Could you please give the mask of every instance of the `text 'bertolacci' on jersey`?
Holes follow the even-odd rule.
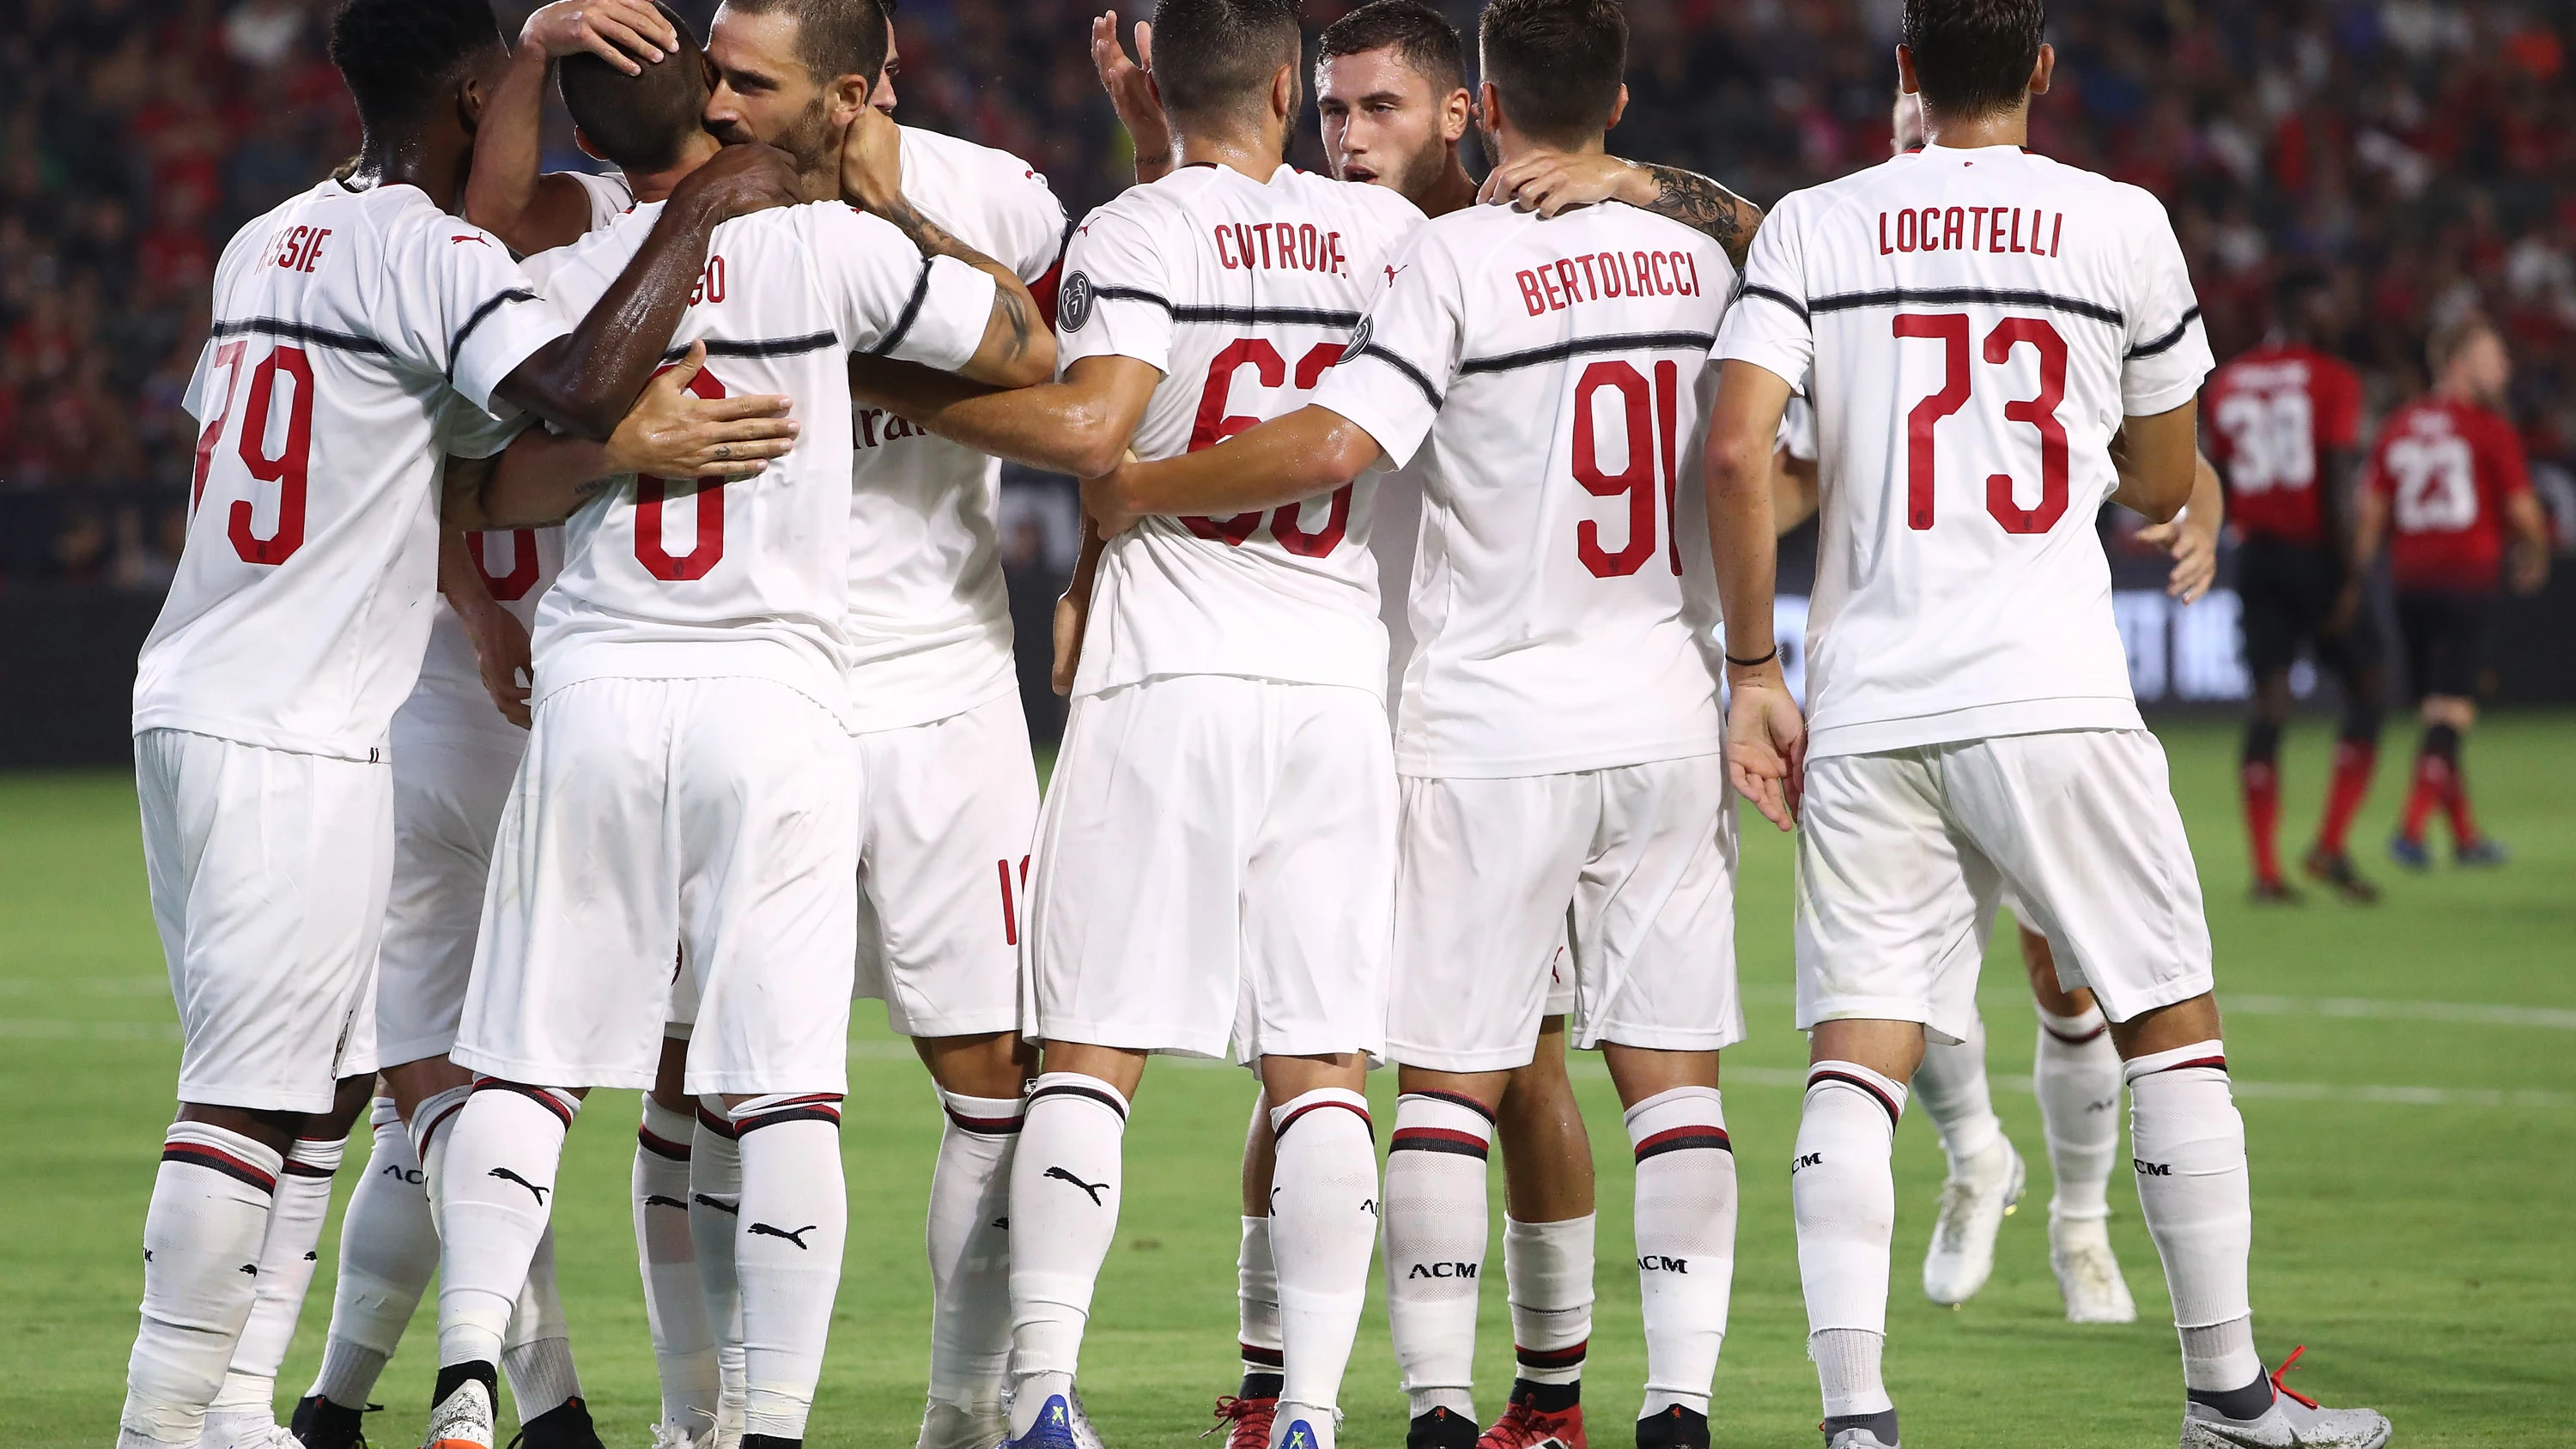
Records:
[[[705,267],[673,339],[673,356],[702,339],[708,360],[690,387],[699,395],[786,394],[802,427],[793,449],[754,478],[715,483],[635,477],[589,501],[567,521],[563,572],[539,606],[533,640],[538,698],[588,678],[760,677],[798,689],[848,722],[851,429],[846,355],[862,351],[954,370],[975,354],[988,324],[996,283],[987,275],[952,258],[927,259],[890,224],[833,200],[762,212],[721,223],[711,238]],[[608,289],[646,239],[662,204],[646,204],[562,252],[529,259],[558,308],[577,316]]]
[[[437,491],[446,455],[490,456],[524,425],[486,412],[494,387],[568,325],[534,293],[497,238],[443,211],[415,186],[387,185],[357,191],[327,180],[240,229],[217,265],[209,336],[183,402],[202,427],[195,454],[187,541],[166,602],[140,653],[133,727],[179,729],[275,749],[363,760],[379,748],[420,667],[435,601]]]
[[[2312,547],[2326,545],[2325,510],[2333,504],[2321,497],[2327,456],[2358,449],[2363,407],[2361,380],[2350,366],[2315,349],[2295,344],[2267,344],[2230,360],[2212,375],[2204,394],[2202,421],[2209,455],[2226,488],[2226,519],[2241,535]]]
[[[2148,192],[2008,146],[1963,150],[1934,146],[1782,200],[1762,225],[1715,351],[1808,386],[1817,419],[1822,530],[1808,636],[1810,753],[1867,752],[2044,730],[2139,727],[2095,515],[2118,486],[2108,446],[2127,416],[2157,416],[2191,402],[2212,362],[2180,248],[2163,208]]]
[[[1009,602],[999,557],[1000,463],[986,454],[929,433],[891,412],[863,407],[855,415],[850,570],[850,631],[854,655],[853,706],[859,731],[903,728],[948,718],[1017,691]],[[962,242],[1011,269],[1043,299],[1063,244],[1065,213],[1042,176],[1016,156],[930,131],[901,128],[902,187],[907,202]]]
[[[1265,181],[1222,166],[1191,166],[1129,191],[1089,215],[1068,244],[1058,320],[1060,367],[1107,354],[1136,358],[1163,372],[1131,443],[1137,457],[1150,462],[1205,448],[1300,407],[1342,353],[1397,244],[1423,220],[1419,210],[1387,188],[1331,180],[1282,166]],[[1387,647],[1368,537],[1376,487],[1370,476],[1329,495],[1267,511],[1222,518],[1149,517],[1110,542],[1099,564],[1076,696],[1167,674],[1222,674],[1384,691]]]
[[[1716,372],[1708,356],[1734,282],[1733,268],[1711,240],[1674,222],[1613,202],[1546,220],[1505,207],[1471,207],[1425,223],[1397,254],[1345,360],[1327,376],[1314,401],[1367,429],[1392,463],[1420,476],[1423,503],[1408,613],[1415,642],[1398,711],[1398,769],[1413,775],[1507,777],[1609,768],[1715,752],[1723,744],[1712,631],[1716,619],[1700,460]]]

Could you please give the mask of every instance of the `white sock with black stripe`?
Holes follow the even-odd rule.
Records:
[[[631,1201],[640,1275],[661,1390],[662,1422],[679,1425],[695,1436],[714,1426],[721,1386],[713,1332],[709,1322],[689,1213],[693,1111],[665,1106],[648,1094],[644,1096],[631,1178]]]
[[[1271,1110],[1277,1154],[1273,1178],[1271,1239],[1279,1280],[1284,1365],[1279,1415],[1281,1421],[1307,1420],[1316,1440],[1315,1449],[1332,1449],[1338,1396],[1365,1302],[1368,1272],[1377,1234],[1379,1188],[1373,1134],[1365,1097],[1348,1089],[1320,1088],[1299,1095]]]
[[[472,1363],[498,1364],[513,1312],[548,1224],[565,1135],[581,1103],[571,1091],[486,1081],[478,1081],[462,1109],[440,1130],[431,1150],[440,1163],[433,1179],[442,1240],[441,1285],[439,1295],[439,1359],[442,1369]]]
[[[1810,1067],[1792,1170],[1792,1192],[1802,1286],[1810,1324],[1810,1354],[1818,1366],[1826,1421],[1874,1416],[1893,1409],[1880,1373],[1894,1216],[1892,1141],[1907,1095],[1906,1088],[1864,1065],[1822,1060]]]
[[[985,1098],[940,1091],[946,1119],[932,1179],[926,1238],[933,1288],[929,1398],[969,1410],[1000,1405],[1007,1386],[1011,1320],[1008,1271],[1010,1258],[1009,1175],[1025,1112],[1022,1098]]]
[[[1676,1404],[1705,1416],[1728,1318],[1738,1202],[1736,1170],[1718,1089],[1690,1085],[1656,1094],[1628,1109],[1623,1118],[1636,1160],[1634,1222],[1647,1352],[1646,1393],[1638,1418],[1648,1418]]]
[[[739,1104],[730,1113],[741,1152],[742,1188],[734,1259],[742,1306],[745,1385],[744,1434],[801,1441],[819,1377],[842,1265],[847,1221],[847,1203],[840,1152],[840,1094],[806,1093],[761,1096]]]
[[[1011,1218],[1015,1226],[1009,1280],[1012,1303],[1012,1436],[1025,1436],[1050,1397],[1071,1392],[1096,1280],[1115,1234],[1123,1179],[1123,1135],[1129,1103],[1111,1084],[1079,1073],[1047,1072],[1034,1081],[1011,1174]]]
[[[144,1290],[140,1325],[129,1361],[127,1395],[120,1416],[119,1444],[126,1449],[194,1445],[201,1435],[206,1410],[221,1387],[256,1294],[258,1266],[268,1231],[282,1154],[243,1134],[202,1122],[179,1121],[167,1129],[144,1228]]]
[[[1388,1311],[1392,1341],[1412,1418],[1443,1408],[1474,1425],[1472,1378],[1480,1279],[1490,1233],[1487,1179],[1494,1114],[1466,1096],[1436,1092],[1400,1094],[1385,1170],[1384,1217]]]

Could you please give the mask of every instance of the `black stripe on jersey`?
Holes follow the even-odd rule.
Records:
[[[449,341],[446,376],[452,380],[459,351],[470,336],[493,312],[503,305],[516,302],[532,302],[538,300],[536,292],[523,288],[516,288],[499,293],[479,306]]]
[[[2201,311],[2195,304],[2187,310],[2172,330],[2157,339],[2140,345],[2126,354],[2127,361],[2155,356],[2171,349],[2182,341],[2191,323],[2201,316]]]
[[[928,293],[932,272],[932,258],[925,257],[922,269],[907,303],[893,325],[874,347],[869,349],[868,356],[884,356],[901,343],[916,320]]]
[[[1971,288],[1941,288],[1937,289],[1898,289],[1840,294],[1814,299],[1808,307],[1814,313],[1905,305],[1967,305],[1982,304],[2052,310],[2086,317],[2118,328],[2125,325],[2125,317],[2119,310],[2086,300],[2035,290],[2006,290]]]
[[[1096,285],[1092,290],[1093,299],[1141,302],[1157,307],[1171,316],[1176,323],[1255,325],[1265,324],[1310,325],[1346,328],[1357,326],[1361,316],[1358,311],[1291,307],[1243,307],[1178,305],[1158,293],[1138,288]]]
[[[705,346],[709,357],[779,357],[834,349],[841,345],[837,333],[827,331],[786,338],[739,340],[705,339]],[[673,362],[685,356],[688,346],[674,346],[663,353],[662,362]]]
[[[1576,356],[1609,352],[1626,352],[1679,349],[1706,352],[1714,345],[1714,333],[1656,332],[1611,335],[1575,339],[1539,348],[1462,361],[1457,368],[1460,375],[1505,371],[1567,360]]]
[[[213,324],[209,334],[216,338],[246,335],[263,335],[301,344],[373,355],[391,356],[391,348],[371,338],[268,317],[259,317]]]
[[[1810,320],[1808,308],[1801,302],[1785,293],[1769,287],[1743,282],[1738,291],[1738,297],[1755,297],[1771,301],[1788,309],[1805,321]]]
[[[1419,389],[1435,411],[1442,406],[1443,398],[1425,373],[1403,358],[1381,345],[1370,343],[1359,348],[1358,356],[1379,360],[1397,371]]]

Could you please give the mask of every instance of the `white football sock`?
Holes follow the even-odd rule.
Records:
[[[840,1095],[815,1093],[763,1095],[736,1106],[731,1114],[742,1156],[742,1190],[735,1253],[745,1349],[745,1434],[802,1440],[822,1362],[841,1271],[847,1224],[847,1203],[840,1152]]]
[[[2052,1219],[2100,1221],[2108,1217],[2107,1185],[2117,1157],[2122,1066],[2098,1007],[2071,1019],[2041,1011],[2034,1066],[2034,1085],[2053,1176]]]
[[[439,1361],[442,1368],[469,1362],[497,1363],[539,1243],[548,1224],[564,1140],[580,1102],[570,1091],[479,1082],[462,1108],[431,1143],[436,1210],[443,1244],[439,1297]]]
[[[697,1108],[691,1160],[690,1225],[709,1324],[716,1346],[720,1383],[717,1419],[728,1435],[740,1431],[745,1385],[742,1315],[736,1261],[742,1170],[739,1142],[719,1102],[711,1100]]]
[[[1024,1104],[1018,1097],[991,1099],[941,1091],[946,1122],[933,1172],[926,1236],[933,1290],[929,1398],[967,1409],[1000,1404],[1006,1389],[1010,1347],[1009,1208],[1010,1165],[1023,1123]]]
[[[1903,1086],[1857,1063],[1824,1060],[1810,1068],[1793,1163],[1792,1193],[1802,1285],[1810,1324],[1810,1354],[1818,1363],[1826,1417],[1875,1414],[1892,1408],[1879,1373],[1894,1218],[1892,1140],[1908,1094]]]
[[[121,1445],[195,1445],[207,1410],[221,1386],[255,1297],[257,1267],[267,1235],[282,1155],[247,1136],[205,1123],[182,1121],[168,1127],[144,1226],[145,1290],[120,1421]]]
[[[1911,1093],[1938,1129],[1953,1178],[1961,1176],[1964,1164],[1988,1150],[2001,1136],[2001,1123],[1993,1110],[1986,1066],[1986,1032],[1981,1018],[1973,1018],[1969,1034],[1956,1045],[1926,1044],[1923,1060],[1912,1080]]]
[[[209,1412],[237,1412],[273,1422],[276,1377],[293,1339],[295,1327],[318,1262],[318,1247],[329,1212],[333,1180],[342,1159],[343,1142],[298,1138],[287,1153],[277,1183],[259,1265],[254,1303],[237,1341],[225,1380]]]
[[[1284,1361],[1277,1267],[1271,1241],[1269,1217],[1242,1217],[1238,1259],[1238,1294],[1239,1346],[1242,1370],[1246,1377],[1281,1375]]]
[[[2132,1059],[2123,1067],[2131,1095],[2131,1137],[2142,1215],[2163,1261],[2183,1351],[2187,1389],[2218,1391],[2242,1388],[2263,1372],[2250,1329],[2248,1276],[2252,1228],[2249,1177],[2242,1120],[2232,1100],[2222,1042],[2211,1040]]]
[[[308,1393],[350,1410],[364,1408],[438,1266],[439,1246],[421,1170],[411,1139],[390,1098],[376,1098],[371,1113],[373,1148],[344,1212],[332,1312],[319,1372]]]
[[[1647,1354],[1646,1393],[1638,1418],[1649,1418],[1675,1403],[1705,1416],[1727,1324],[1738,1208],[1737,1174],[1718,1089],[1693,1086],[1673,1089],[1642,1100],[1623,1115],[1636,1162],[1634,1220]]]
[[[1494,1117],[1471,1098],[1447,1093],[1401,1094],[1385,1170],[1383,1229],[1386,1243],[1387,1302],[1392,1340],[1412,1418],[1442,1407],[1474,1423],[1472,1385],[1479,1284],[1490,1233],[1487,1174]]]
[[[644,1096],[632,1171],[630,1199],[646,1310],[661,1391],[661,1422],[679,1424],[694,1436],[713,1427],[721,1389],[715,1342],[701,1283],[689,1208],[693,1111],[666,1107],[648,1093]]]
[[[500,1372],[508,1384],[522,1423],[581,1395],[580,1384],[569,1346],[569,1326],[557,1290],[553,1239],[550,1224],[539,1238],[517,1298],[499,1360]]]
[[[1568,1385],[1580,1383],[1588,1347],[1594,1300],[1594,1248],[1597,1220],[1595,1215],[1552,1222],[1524,1222],[1505,1215],[1504,1249],[1510,1316],[1513,1325],[1517,1379],[1538,1384]]]
[[[431,1211],[434,1232],[438,1226],[440,1169],[452,1134],[450,1130],[472,1095],[472,1086],[444,1089],[416,1102],[408,1129],[416,1157],[423,1174],[422,1183]]]
[[[1109,1084],[1079,1073],[1048,1072],[1035,1079],[1011,1176],[1011,1217],[1015,1226],[1009,1280],[1013,1309],[1012,1436],[1025,1436],[1049,1397],[1071,1390],[1096,1279],[1115,1234],[1122,1189],[1123,1132],[1129,1103]]]
[[[1373,1134],[1365,1097],[1347,1089],[1324,1088],[1308,1091],[1271,1109],[1277,1156],[1273,1175],[1271,1237],[1278,1274],[1284,1362],[1280,1417],[1291,1418],[1291,1405],[1306,1411],[1323,1449],[1329,1449],[1330,1426],[1365,1302],[1368,1272],[1375,1245],[1379,1188]]]

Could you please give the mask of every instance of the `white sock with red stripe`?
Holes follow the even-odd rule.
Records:
[[[412,1139],[389,1098],[377,1098],[371,1113],[373,1148],[344,1212],[332,1312],[319,1372],[308,1392],[347,1409],[363,1409],[438,1267],[438,1240]]]
[[[1550,1222],[1526,1222],[1505,1215],[1504,1250],[1510,1316],[1514,1334],[1517,1394],[1522,1384],[1579,1386],[1588,1350],[1594,1300],[1594,1250],[1597,1222],[1595,1215]]]
[[[1024,1117],[1021,1098],[983,1098],[941,1091],[946,1120],[933,1174],[926,1237],[933,1287],[929,1398],[968,1409],[1000,1405],[1005,1394],[1010,1350],[1009,1231],[1009,1174]]]
[[[1738,1208],[1737,1174],[1718,1089],[1690,1086],[1655,1094],[1628,1109],[1623,1118],[1635,1156],[1634,1221],[1647,1355],[1646,1390],[1640,1420],[1677,1404],[1705,1416],[1727,1324]]]
[[[1123,1134],[1129,1104],[1111,1084],[1076,1072],[1047,1072],[1034,1081],[1011,1174],[1012,1257],[1009,1274],[1013,1316],[1011,1436],[1025,1437],[1050,1397],[1071,1392],[1096,1280],[1114,1237],[1122,1191]]]
[[[439,1297],[439,1361],[442,1368],[477,1362],[498,1364],[513,1314],[549,1221],[564,1138],[580,1102],[570,1091],[478,1081],[465,1104],[432,1140],[434,1202],[443,1242]]]
[[[1277,1379],[1282,1373],[1284,1357],[1277,1268],[1271,1242],[1269,1217],[1242,1217],[1238,1257],[1238,1308],[1240,1361],[1247,1384],[1256,1379]]]
[[[731,1109],[742,1161],[742,1190],[734,1262],[741,1296],[745,1373],[745,1434],[802,1440],[819,1376],[842,1265],[848,1213],[839,1139],[841,1097],[834,1093],[762,1095]]]
[[[447,1145],[452,1139],[452,1127],[473,1093],[471,1085],[443,1090],[420,1100],[415,1106],[409,1124],[409,1133],[416,1158],[423,1174],[422,1182],[436,1228],[439,1203],[438,1183]]]
[[[121,1446],[194,1445],[202,1432],[205,1411],[220,1389],[256,1294],[258,1265],[267,1235],[282,1155],[247,1136],[200,1122],[181,1121],[168,1127],[144,1227],[144,1292],[139,1330],[131,1353],[119,1440]]]
[[[2054,1184],[2050,1209],[2053,1220],[2100,1221],[2108,1217],[2107,1185],[2117,1157],[2122,1066],[2098,1007],[2076,1017],[2060,1017],[2041,1011],[2033,1078]]]
[[[254,1303],[238,1339],[224,1383],[209,1408],[210,1415],[240,1416],[246,1425],[263,1427],[274,1422],[275,1381],[291,1342],[318,1260],[318,1246],[330,1207],[333,1179],[342,1159],[343,1142],[299,1138],[283,1159],[260,1257]]]
[[[1401,1094],[1386,1166],[1383,1198],[1388,1311],[1393,1345],[1412,1418],[1443,1408],[1474,1423],[1472,1385],[1479,1284],[1490,1232],[1487,1175],[1494,1118],[1486,1108],[1467,1097],[1444,1093]]]
[[[1792,1170],[1792,1192],[1801,1278],[1810,1325],[1810,1355],[1817,1364],[1827,1419],[1880,1414],[1893,1408],[1880,1373],[1894,1216],[1892,1139],[1907,1096],[1906,1088],[1856,1062],[1822,1061],[1810,1068]]]
[[[523,1423],[581,1395],[580,1383],[569,1345],[569,1325],[557,1288],[553,1237],[550,1224],[539,1237],[513,1310],[498,1366],[510,1390],[518,1416]]]
[[[1278,1274],[1284,1363],[1280,1418],[1294,1418],[1293,1410],[1311,1410],[1321,1449],[1330,1449],[1334,1412],[1365,1302],[1368,1272],[1377,1234],[1379,1187],[1373,1133],[1364,1095],[1347,1089],[1319,1088],[1274,1107],[1271,1116],[1277,1147],[1271,1199],[1271,1239]]]
[[[2251,1333],[2248,1273],[2252,1228],[2250,1185],[2242,1120],[2233,1102],[2222,1042],[2215,1039],[2131,1059],[2123,1066],[2131,1096],[2132,1149],[2142,1214],[2163,1261],[2181,1342],[2187,1390],[2223,1393],[2244,1388],[2264,1371]]]
[[[742,1316],[736,1262],[742,1171],[740,1148],[731,1123],[719,1103],[698,1105],[692,1145],[689,1221],[696,1252],[699,1279],[717,1355],[720,1384],[718,1419],[729,1435],[740,1430],[745,1389]]]
[[[647,1094],[644,1098],[631,1177],[630,1197],[646,1310],[661,1391],[661,1421],[679,1425],[695,1436],[713,1429],[722,1383],[702,1285],[689,1208],[694,1111],[667,1107]]]
[[[1986,1065],[1986,1032],[1981,1018],[1973,1018],[1968,1035],[1958,1044],[1945,1045],[1927,1042],[1923,1060],[1910,1085],[1911,1093],[1938,1130],[1953,1179],[1963,1175],[1963,1164],[1991,1149],[2001,1136],[2001,1123],[1993,1110]]]

